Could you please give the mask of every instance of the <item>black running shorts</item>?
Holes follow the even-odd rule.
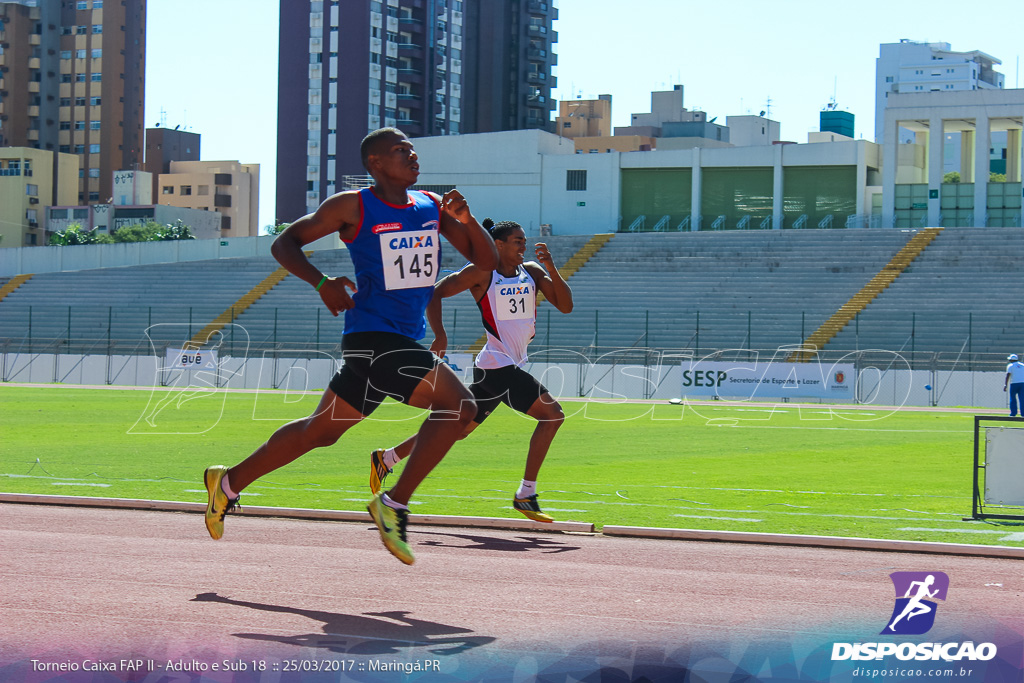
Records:
[[[474,421],[479,424],[483,422],[499,403],[503,402],[518,412],[527,413],[540,396],[548,390],[530,374],[518,366],[510,365],[494,369],[473,368],[473,381],[470,388],[477,406],[477,414]]]
[[[360,332],[344,335],[342,341],[343,366],[330,381],[329,389],[364,416],[369,416],[387,395],[406,404],[423,378],[439,363],[436,356],[415,341],[400,334],[384,332]]]

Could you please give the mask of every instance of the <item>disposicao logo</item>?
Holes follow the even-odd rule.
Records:
[[[924,635],[933,627],[938,607],[936,600],[946,601],[949,585],[949,578],[944,572],[930,571],[926,572],[895,572],[890,575],[896,595],[893,611],[880,635]],[[880,660],[893,655],[900,660],[988,661],[996,656],[998,648],[992,643],[975,643],[968,641],[943,643],[931,642],[902,642],[833,643],[832,660]]]
[[[929,631],[933,626],[938,606],[935,600],[946,600],[949,584],[949,578],[944,572],[895,572],[889,575],[895,587],[896,597],[894,609],[887,625],[879,634],[921,635]]]

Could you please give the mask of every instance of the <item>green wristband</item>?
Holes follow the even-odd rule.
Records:
[[[314,290],[319,291],[324,283],[329,279],[328,276],[324,275],[320,281],[316,286]]]

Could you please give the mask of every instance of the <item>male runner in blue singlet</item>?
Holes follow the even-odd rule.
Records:
[[[464,197],[454,189],[441,197],[429,192],[408,191],[419,176],[418,157],[405,133],[390,127],[371,132],[361,143],[362,162],[376,183],[370,188],[339,193],[327,198],[315,212],[293,222],[274,242],[271,253],[292,274],[313,286],[334,316],[345,311],[345,328],[342,343],[343,367],[333,378],[312,415],[282,426],[248,458],[231,468],[216,466],[207,469],[204,476],[209,498],[205,524],[214,540],[222,536],[224,515],[237,505],[239,493],[259,477],[287,464],[314,448],[332,445],[343,434],[370,414],[389,395],[414,407],[432,411],[419,429],[417,444],[401,477],[390,491],[376,494],[367,507],[388,550],[407,565],[415,561],[406,539],[408,501],[419,484],[440,461],[477,413],[471,394],[451,370],[415,341],[425,334],[424,311],[430,300],[440,263],[440,235],[479,268],[494,268],[498,260],[493,241],[472,215]],[[301,247],[336,231],[348,246],[357,280],[328,277],[310,263]]]
[[[501,402],[538,421],[530,441],[523,479],[513,498],[513,508],[532,520],[551,523],[554,519],[540,509],[536,489],[539,471],[564,416],[560,405],[540,382],[522,368],[527,361],[527,348],[535,333],[537,292],[542,293],[561,313],[570,313],[573,307],[572,291],[556,269],[546,243],[536,243],[535,254],[542,265],[524,259],[526,245],[525,234],[520,225],[512,221],[503,221],[488,227],[497,249],[499,265],[492,271],[471,264],[439,281],[427,310],[427,317],[436,336],[430,349],[443,358],[447,348],[447,336],[443,325],[441,301],[468,289],[477,302],[486,332],[486,343],[476,358],[471,390],[478,407],[477,415],[463,433],[462,439],[478,427]],[[375,494],[396,463],[414,451],[419,437],[415,435],[393,448],[371,452],[370,488]]]

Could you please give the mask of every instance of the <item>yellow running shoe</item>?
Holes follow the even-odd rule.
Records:
[[[370,514],[379,531],[383,544],[394,556],[407,565],[412,565],[414,561],[414,556],[406,540],[406,531],[408,512],[405,510],[392,508],[384,503],[382,499],[383,493],[377,493],[367,506]]]
[[[213,466],[206,469],[204,476],[205,484],[208,494],[208,505],[205,515],[206,526],[212,538],[216,540],[221,538],[223,534],[223,523],[225,514],[235,509],[238,505],[239,497],[230,500],[223,491],[221,484],[223,478],[229,469],[225,466]]]
[[[387,476],[393,471],[386,466],[383,459],[384,457],[385,449],[378,449],[371,452],[370,490],[373,495],[379,493]]]
[[[537,501],[537,495],[536,494],[523,498],[514,497],[513,508],[518,511],[530,519],[535,521],[549,523],[554,522],[554,518],[542,512]]]

